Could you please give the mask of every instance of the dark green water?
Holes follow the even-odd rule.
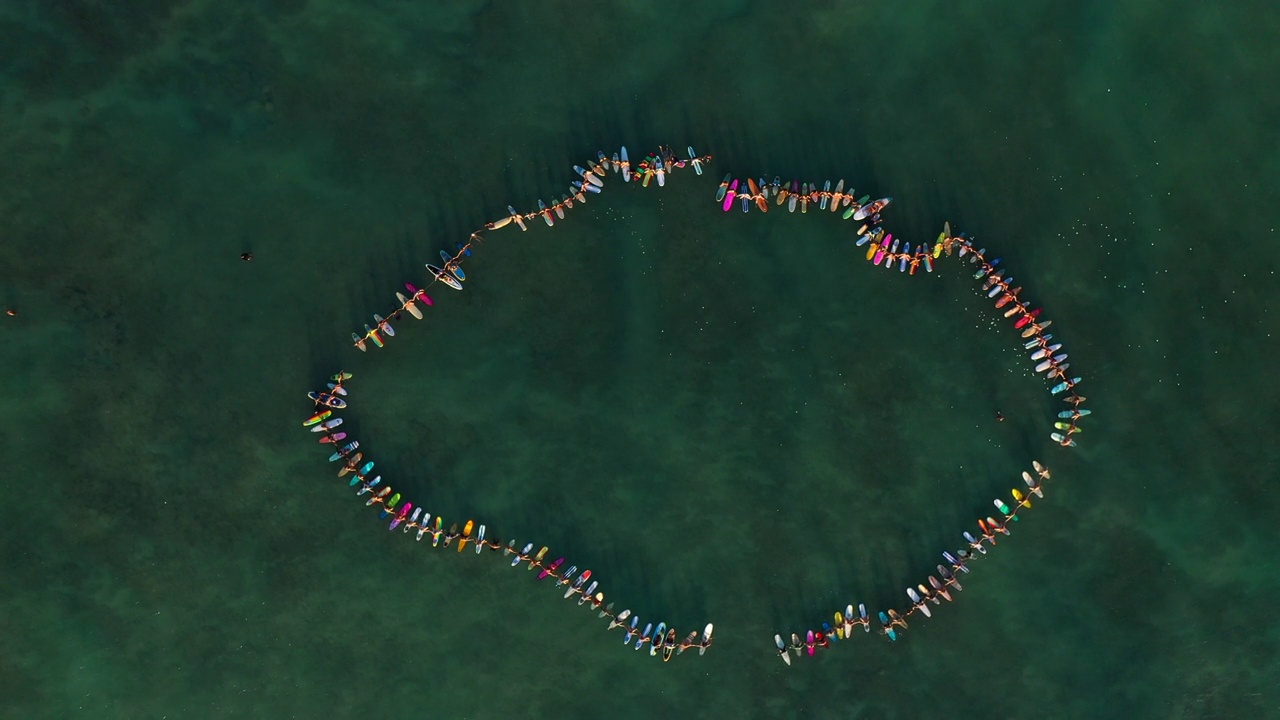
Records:
[[[1280,17],[1269,3],[863,3],[808,9],[776,3],[272,3],[8,3],[0,10],[0,288],[4,398],[0,427],[11,444],[0,512],[0,717],[887,717],[1242,718],[1280,715],[1280,631],[1267,614],[1276,591],[1278,396],[1271,372],[1277,345]],[[835,216],[720,213],[710,201],[723,172],[836,180],[897,199],[886,222],[903,237],[932,237],[944,218],[982,238],[1053,318],[1095,412],[1076,452],[1049,447],[1046,419],[1059,408],[1030,371],[1018,344],[953,262],[915,279],[869,268]],[[496,536],[535,540],[594,570],[612,601],[685,630],[716,622],[715,648],[663,664],[626,649],[596,618],[495,559],[430,551],[386,530],[352,498],[299,425],[318,380],[342,366],[356,373],[348,422],[398,489],[447,519],[484,518]],[[387,349],[361,356],[343,342],[430,259],[485,221],[563,191],[573,165],[626,142],[636,157],[660,141],[717,156],[708,175],[679,174],[662,191],[612,184],[556,227],[495,233],[471,262],[466,292],[440,291],[426,322],[406,320]],[[891,645],[873,634],[785,668],[771,652],[771,634],[810,627],[847,602],[894,606],[1035,456],[1051,463],[1055,485],[967,581],[961,597]]]

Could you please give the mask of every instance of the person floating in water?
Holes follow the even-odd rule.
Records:
[[[245,252],[240,255],[240,259],[247,262],[252,261],[254,257],[252,252]]]

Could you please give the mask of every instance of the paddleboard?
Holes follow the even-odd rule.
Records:
[[[951,596],[944,583],[940,582],[937,577],[930,575],[929,577],[929,581],[935,592],[949,602],[953,602],[953,598]],[[940,565],[938,569],[942,569]]]
[[[311,426],[324,421],[332,415],[332,410],[326,410],[313,415],[302,422],[303,426],[306,427]],[[327,425],[320,428],[313,428],[312,432],[317,432],[329,426],[326,424]]]
[[[393,328],[382,316],[375,314],[374,317],[377,327],[389,337],[394,337],[395,333]]]
[[[446,251],[441,250],[439,253],[447,269],[460,281],[466,281],[466,274]]]
[[[724,197],[722,208],[723,212],[728,212],[732,205],[732,202],[736,194],[737,189],[739,185],[739,180],[733,179]]]
[[[423,315],[414,302],[406,297],[403,293],[397,292],[396,295],[401,304],[402,309],[406,310],[416,319],[423,320]]]
[[[723,202],[733,175],[729,174],[726,174],[717,191],[716,202],[721,203]]]
[[[510,213],[510,219],[517,223],[523,232],[528,230],[521,214],[517,212],[513,206],[509,206],[508,209]]]
[[[417,288],[413,285],[406,282],[404,287],[412,293],[412,298],[416,301],[420,301],[429,306],[433,306],[433,301],[430,297],[426,295],[425,291]]]
[[[624,182],[631,182],[631,170],[627,150],[625,146],[621,146],[621,157],[622,171]]]
[[[664,640],[664,636],[667,628],[665,622],[660,622],[657,627],[654,633],[653,640],[650,645],[649,653],[651,657],[654,656],[661,647]]]
[[[700,656],[704,654],[711,641],[713,630],[713,624],[708,623],[705,627],[701,639],[699,651]]]
[[[338,472],[337,476],[341,478],[355,470],[362,457],[362,453],[357,452],[354,456],[350,457],[344,465]]]
[[[320,424],[316,425],[311,428],[311,432],[315,433],[327,431],[339,426],[344,422],[343,418],[337,418],[326,420],[333,412],[328,410],[318,415],[313,417],[303,424],[310,424],[314,421],[318,422],[324,420]]]
[[[319,444],[327,444],[340,442],[347,437],[347,433],[343,432],[339,432],[334,434],[322,436],[319,440]]]

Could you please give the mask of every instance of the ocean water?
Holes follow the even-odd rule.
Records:
[[[1268,611],[1280,584],[1277,568],[1277,319],[1280,15],[1266,3],[854,3],[808,7],[756,2],[414,3],[279,0],[254,4],[34,2],[0,5],[0,303],[17,315],[0,317],[1,430],[10,443],[0,510],[0,717],[450,717],[1231,718],[1280,716],[1280,634]],[[831,180],[895,199],[885,223],[903,238],[932,239],[946,219],[994,252],[1053,321],[1093,410],[1076,451],[1052,447],[1047,422],[1060,407],[1027,365],[1019,340],[953,259],[913,278],[867,265],[847,223],[828,213],[721,213],[711,200],[722,174]],[[495,558],[429,550],[396,533],[353,499],[299,425],[322,378],[342,368],[354,373],[346,425],[397,490],[451,522],[477,517],[495,537],[535,542],[594,572],[610,601],[685,632],[715,622],[715,646],[662,663],[623,647],[598,618]],[[661,142],[715,155],[705,176],[682,171],[659,190],[615,181],[556,225],[494,231],[468,262],[466,291],[435,290],[426,321],[401,320],[387,348],[360,355],[345,340],[452,243],[514,206],[559,199],[576,165],[626,143],[634,160]],[[787,667],[774,655],[771,635],[813,628],[846,603],[903,607],[905,595],[1036,457],[1054,469],[1052,485],[931,620],[915,616],[897,644],[863,634]]]

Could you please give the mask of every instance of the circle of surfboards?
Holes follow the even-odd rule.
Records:
[[[819,191],[817,183],[749,177],[739,179],[727,173],[716,190],[715,201],[728,213],[737,199],[742,212],[786,206],[788,213],[807,214],[812,206],[860,224],[853,234],[855,247],[866,246],[865,261],[914,276],[921,267],[929,274],[943,254],[968,259],[985,294],[1021,334],[1035,372],[1055,382],[1049,389],[1052,396],[1062,396],[1069,407],[1058,412],[1050,438],[1061,447],[1077,447],[1078,420],[1091,413],[1075,389],[1082,378],[1068,376],[1068,355],[1046,330],[1053,322],[1042,318],[1043,308],[1032,308],[998,256],[992,259],[964,233],[953,234],[948,222],[934,241],[913,243],[894,236],[883,228],[881,213],[891,205],[892,197],[871,200],[839,180],[833,189],[828,179]],[[320,434],[319,443],[339,447],[328,459],[339,464],[338,477],[352,476],[349,485],[368,507],[378,506],[379,518],[419,541],[430,536],[432,547],[448,547],[456,541],[459,553],[470,543],[476,553],[501,551],[515,568],[523,564],[559,590],[608,619],[607,630],[622,629],[624,643],[668,660],[696,646],[702,655],[713,642],[713,623],[684,635],[664,622],[642,622],[629,607],[615,611],[591,571],[572,564],[563,570],[564,556],[548,561],[549,547],[509,540],[505,545],[474,520],[450,524],[402,498],[372,472],[376,462],[365,459],[359,440],[346,441],[348,433],[336,430],[344,421],[332,414],[347,407],[349,372],[339,372],[328,379],[326,391],[308,393],[316,408],[303,425]],[[954,601],[962,587],[957,576],[971,572],[970,563],[986,554],[1031,505],[1030,495],[1042,498],[1049,468],[1034,460],[1031,469],[1020,472],[1026,490],[1014,486],[1007,501],[998,497],[991,502],[997,512],[977,517],[977,535],[963,530],[964,546],[940,553],[945,562],[906,592],[906,604],[869,613],[864,603],[850,603],[813,629],[774,636],[775,650],[789,666],[793,656],[810,655],[853,637],[855,627],[896,641],[914,614],[932,618],[933,608]],[[513,224],[528,232],[527,221],[540,216],[549,228],[592,195],[601,193],[610,169],[626,183],[663,186],[675,170],[691,167],[700,176],[713,157],[697,155],[690,146],[684,158],[663,145],[633,166],[625,146],[609,158],[601,151],[583,166],[572,166],[576,177],[558,202],[537,201],[537,210],[523,213],[508,205],[508,215],[486,224],[464,243],[454,243],[455,252],[440,250],[441,265],[427,263],[427,287],[420,289],[407,281],[388,315],[398,319],[403,311],[421,321],[423,308],[435,305],[426,288],[438,282],[460,292],[468,276],[460,267],[489,233]],[[380,348],[396,333],[388,318],[375,313],[373,326],[364,324],[364,334],[352,333],[353,346],[366,352],[370,343]]]

